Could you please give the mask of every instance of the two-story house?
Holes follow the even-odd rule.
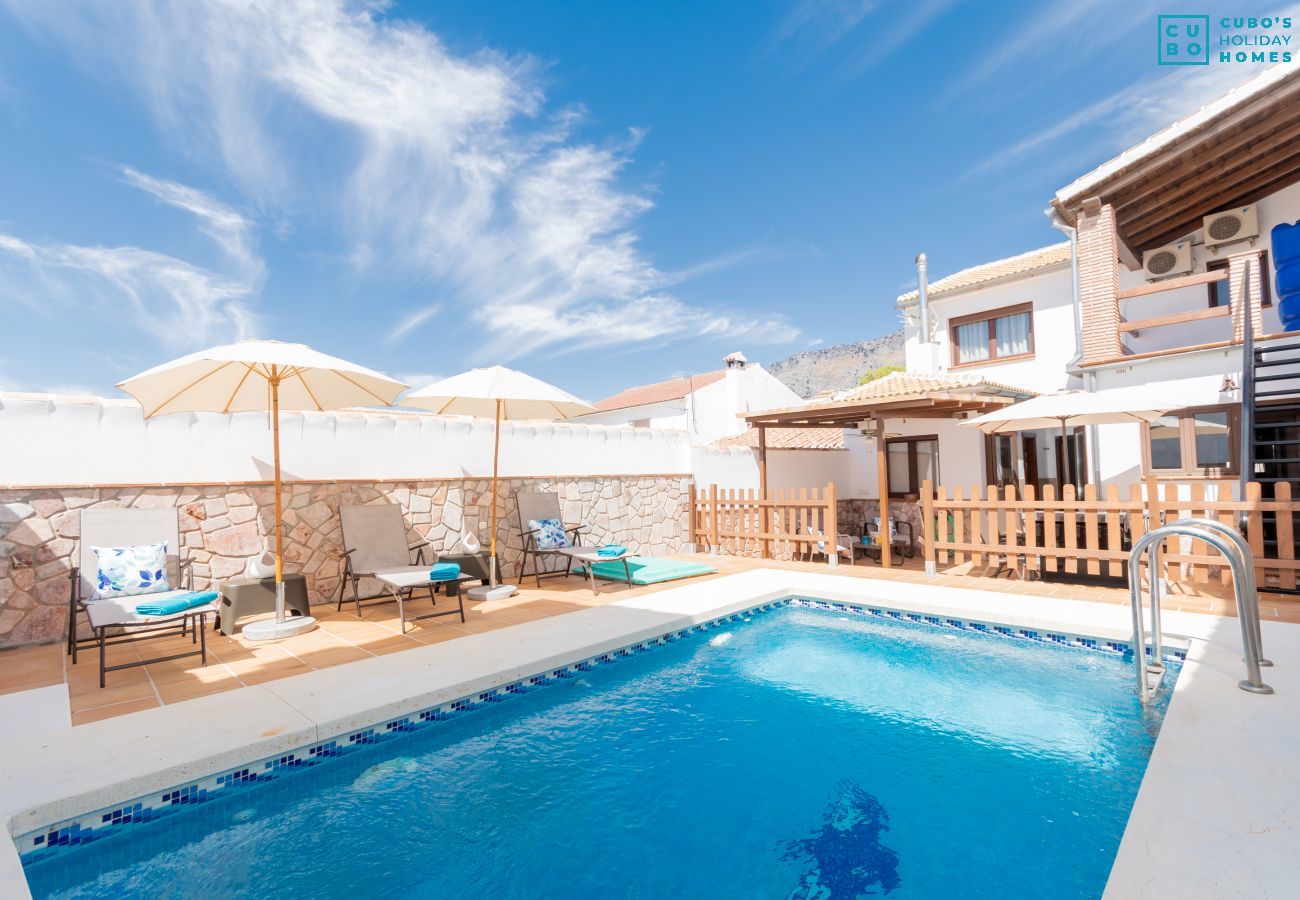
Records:
[[[1246,454],[1251,477],[1267,485],[1300,478],[1300,341],[1283,326],[1278,310],[1279,290],[1300,290],[1300,270],[1283,268],[1290,248],[1274,249],[1273,228],[1300,222],[1300,68],[1279,65],[1069,183],[1053,197],[1048,216],[1065,241],[963,270],[926,284],[924,312],[918,290],[896,298],[906,329],[907,372],[794,409],[750,416],[751,423],[767,427],[851,428],[867,437],[865,457],[854,462],[879,497],[879,484],[904,508],[925,479],[951,489],[990,484],[1129,485],[1150,476],[1219,485],[1240,475]],[[1090,391],[1139,388],[1170,415],[1148,425],[1120,424],[986,436],[963,421],[1028,396],[1069,388]],[[1247,328],[1255,349],[1246,354]]]

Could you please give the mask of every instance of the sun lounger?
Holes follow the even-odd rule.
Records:
[[[564,525],[558,492],[520,491],[515,494],[516,507],[523,540],[523,549],[516,573],[516,579],[521,580],[525,575],[525,567],[531,560],[534,576],[539,588],[543,577],[566,576],[572,574],[574,560],[571,554],[559,552],[565,549],[580,548],[583,526]],[[549,521],[561,523],[560,528],[567,543],[563,546],[547,546],[541,529],[532,527],[529,523]],[[565,569],[543,568],[541,560],[564,559]]]
[[[401,629],[405,633],[407,620],[404,604],[416,590],[427,590],[430,599],[436,606],[436,590],[441,587],[458,601],[458,608],[409,618],[413,620],[459,614],[461,621],[465,621],[463,601],[459,588],[462,582],[473,580],[470,576],[458,573],[452,578],[432,572],[433,566],[423,556],[427,541],[408,543],[406,526],[399,506],[386,504],[340,506],[340,520],[344,550],[345,568],[336,609],[341,609],[346,587],[350,583],[357,614],[361,616],[361,601],[382,598],[382,602],[397,602]],[[379,584],[382,592],[362,598],[358,586],[362,578],[375,579]]]
[[[206,624],[209,616],[219,615],[215,596],[200,603],[189,596],[193,593],[192,574],[189,561],[180,557],[179,520],[175,508],[152,509],[87,509],[81,515],[78,566],[72,570],[66,649],[76,665],[79,648],[98,645],[100,688],[105,686],[107,672],[198,655],[206,666]],[[153,586],[165,582],[167,589],[116,596],[102,596],[99,580],[100,556],[95,550],[165,545],[165,559],[159,572],[150,573]],[[108,666],[106,659],[108,646],[174,636],[189,636],[194,650]],[[147,615],[139,609],[143,606],[171,607],[179,600],[186,607],[166,615]],[[78,635],[79,619],[83,614],[92,634],[86,639]]]

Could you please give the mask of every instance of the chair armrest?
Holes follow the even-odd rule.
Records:
[[[74,604],[80,603],[82,599],[81,594],[80,567],[74,565],[71,569],[70,594],[70,602]]]
[[[910,543],[914,543],[914,530],[911,522],[905,521],[895,522],[895,530],[900,538],[905,529],[907,538]]]
[[[178,566],[184,590],[193,590],[193,559],[187,557],[183,557],[179,561]]]

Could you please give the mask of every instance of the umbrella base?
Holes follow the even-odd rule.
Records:
[[[509,583],[501,585],[482,585],[471,588],[467,591],[468,598],[475,601],[496,600],[508,598],[518,593],[518,587]]]
[[[262,620],[251,622],[240,630],[242,635],[245,639],[252,641],[278,640],[307,632],[316,628],[316,618],[308,616],[292,616],[279,623],[274,619]]]

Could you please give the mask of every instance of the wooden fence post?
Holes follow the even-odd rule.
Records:
[[[715,482],[710,488],[710,497],[709,501],[710,507],[709,513],[710,533],[709,538],[712,555],[720,555],[719,534],[719,498],[718,487]]]
[[[925,480],[922,485],[922,519],[921,526],[923,534],[923,549],[924,570],[926,575],[933,576],[937,574],[937,552],[935,548],[935,532],[937,528],[934,505],[934,489],[931,481]]]
[[[839,558],[837,547],[839,543],[837,499],[835,485],[832,480],[827,486],[825,493],[826,512],[824,520],[826,525],[827,557],[831,565],[838,566]]]
[[[699,552],[697,539],[698,509],[697,490],[694,480],[689,484],[688,495],[688,533],[690,542],[695,547],[695,552]]]

